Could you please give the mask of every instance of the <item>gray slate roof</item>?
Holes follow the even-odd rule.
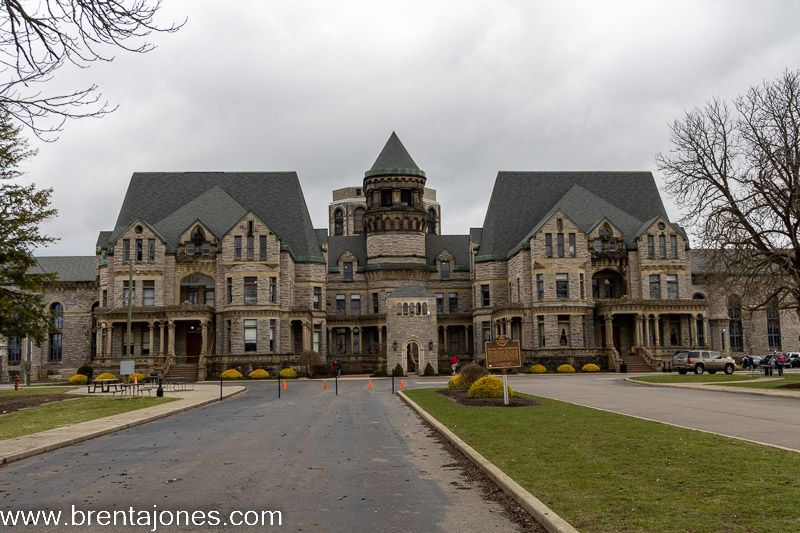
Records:
[[[483,230],[483,228],[470,228],[470,240],[475,243],[480,244]]]
[[[96,248],[102,248],[107,244],[113,233],[113,231],[100,231],[98,237],[96,244]]]
[[[721,273],[725,271],[724,263],[718,255],[720,253],[716,250],[708,249],[693,249],[688,251],[692,274],[704,274]]]
[[[344,252],[349,250],[357,259],[359,267],[364,267],[367,263],[366,240],[366,234],[362,234],[343,236],[328,236],[328,266],[333,267],[338,266],[338,259]]]
[[[318,243],[319,241],[320,246],[327,243],[328,237],[328,230],[324,228],[315,228],[314,230],[317,237]]]
[[[432,264],[436,258],[442,251],[446,250],[452,254],[455,260],[456,266],[468,270],[470,265],[469,256],[469,235],[442,235],[426,234],[426,257],[428,262]]]
[[[668,219],[652,173],[647,172],[499,172],[494,186],[482,231],[478,260],[504,259],[561,201],[570,218],[578,218],[576,224],[594,224],[606,216],[626,234],[626,239],[633,237],[628,231],[634,231],[645,221],[656,215],[661,215]],[[579,187],[571,191],[575,185]]]
[[[311,221],[297,174],[292,172],[138,172],[133,174],[115,226],[115,236],[126,229],[137,220],[142,220],[163,236],[174,249],[178,244],[171,240],[196,220],[200,220],[220,237],[247,211],[251,211],[273,230],[285,245],[289,246],[297,261],[322,261],[322,252]]]
[[[435,296],[421,285],[417,284],[406,284],[399,287],[391,293],[391,298],[434,298]]]
[[[96,256],[40,256],[36,258],[38,264],[30,269],[30,273],[57,273],[59,281],[67,282],[86,281],[96,281],[97,275]]]
[[[370,170],[381,170],[402,168],[419,170],[419,168],[404,146],[394,131],[392,133]]]

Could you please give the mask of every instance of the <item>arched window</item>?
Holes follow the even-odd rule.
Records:
[[[428,315],[428,310],[427,303],[423,303],[422,306],[422,315]]]
[[[340,209],[336,209],[334,213],[334,235],[339,236],[344,234],[344,224],[343,211]]]
[[[699,292],[695,292],[692,297],[694,299],[698,299],[700,300],[705,299],[705,295],[704,294]]]
[[[63,305],[57,302],[50,305],[50,311],[53,321],[54,327],[56,331],[50,333],[49,338],[49,361],[61,361],[62,357],[62,352],[63,336],[62,332],[64,323],[63,312]]]
[[[436,210],[432,208],[428,210],[427,219],[427,232],[431,234],[437,234],[436,227]]]
[[[768,345],[770,349],[776,350],[780,350],[782,344],[781,339],[780,312],[776,298],[772,298],[768,303],[766,309]]]
[[[193,274],[183,278],[180,283],[180,299],[181,303],[196,304],[214,306],[214,299],[215,283],[213,278],[202,274]]]
[[[356,234],[362,233],[364,229],[363,217],[366,210],[360,207],[354,210],[353,215],[353,233]]]
[[[421,315],[422,313],[422,308],[420,303],[417,303],[416,305],[416,309],[417,315]]]
[[[197,246],[200,246],[205,240],[205,236],[204,232],[202,228],[198,226],[194,230],[191,237],[191,241]]]
[[[409,308],[408,303],[404,303],[403,306],[403,314],[404,316],[408,316],[409,312]]]
[[[731,296],[728,300],[729,332],[729,343],[732,351],[743,351],[742,321],[741,318],[741,308],[737,297]]]

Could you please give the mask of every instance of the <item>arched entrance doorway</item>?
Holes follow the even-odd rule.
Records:
[[[420,350],[419,346],[416,342],[412,341],[408,343],[406,350],[406,364],[407,374],[416,373],[419,371],[420,359]]]

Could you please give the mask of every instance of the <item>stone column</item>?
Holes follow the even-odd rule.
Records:
[[[159,344],[158,355],[163,358],[164,352],[164,341],[165,325],[162,320],[159,324]]]
[[[201,346],[200,357],[203,357],[207,355],[207,348],[208,328],[208,324],[207,320],[201,320]]]
[[[302,323],[303,331],[303,336],[302,340],[303,344],[301,351],[306,351],[311,350],[312,346],[312,326],[308,323],[304,322]]]
[[[636,347],[641,346],[641,335],[642,319],[641,315],[637,314],[635,318],[635,343]]]
[[[689,314],[690,326],[690,346],[699,346],[699,343],[697,333],[697,323],[696,318],[694,314]]]
[[[106,341],[105,355],[111,358],[112,354],[112,348],[113,326],[113,322],[107,324],[106,329],[107,330]]]
[[[96,345],[96,354],[98,357],[102,357],[104,348],[102,341],[102,336],[104,327],[100,326],[101,327],[97,327],[96,332],[95,347]]]
[[[155,326],[154,322],[149,322],[148,327],[149,325],[149,357],[152,357],[155,351],[155,345],[154,347],[155,338],[154,334],[155,330]]]
[[[443,326],[443,339],[445,353],[446,352],[449,356],[450,348],[448,336],[448,328],[447,326]],[[498,324],[499,326],[499,321]]]
[[[604,347],[608,348],[613,347],[613,315],[608,313],[605,317],[606,342]]]
[[[646,347],[650,347],[650,317],[645,315],[643,322],[643,332],[644,340],[643,345]]]
[[[384,352],[383,347],[382,330],[382,326],[378,325],[377,329],[378,331],[378,337],[379,353],[383,353]]]
[[[710,329],[710,325],[708,317],[706,316],[703,321],[704,327],[704,341],[703,346],[705,347],[709,347],[710,345],[709,340],[710,342],[710,337],[711,333]]]
[[[175,357],[175,334],[176,326],[174,321],[170,320],[168,324],[168,357]]]
[[[654,318],[654,325],[655,343],[655,347],[657,348],[661,347],[660,330],[660,315],[656,314]]]

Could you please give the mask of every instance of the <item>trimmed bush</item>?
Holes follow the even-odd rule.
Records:
[[[380,366],[375,369],[371,375],[371,377],[387,377],[388,375],[385,368],[382,366]]]
[[[599,372],[601,368],[597,365],[592,363],[587,363],[581,368],[581,372]]]
[[[460,374],[456,374],[456,375],[450,378],[448,382],[447,386],[449,390],[458,390],[463,389],[462,384],[462,379]]]
[[[497,377],[490,375],[486,375],[475,381],[468,390],[468,397],[473,398],[503,398],[503,380]],[[513,391],[509,385],[508,390],[509,396],[513,395]]]
[[[269,377],[269,373],[265,370],[260,368],[255,370],[254,370],[248,374],[248,378],[251,379],[255,380],[264,379],[268,379]]]
[[[432,366],[430,362],[428,362],[424,370],[424,376],[434,376],[437,374],[436,373]]]
[[[89,379],[86,375],[78,373],[74,375],[69,378],[68,383],[72,385],[83,385],[87,384]]]
[[[297,373],[294,369],[290,368],[285,368],[280,370],[280,377],[284,379],[294,379],[298,377]]]
[[[462,388],[465,390],[469,390],[473,383],[482,377],[488,375],[488,371],[480,365],[473,363],[465,365],[461,370],[460,373],[462,381]]]
[[[118,379],[116,375],[110,372],[104,372],[99,375],[95,377],[95,380],[116,379]]]
[[[146,378],[147,377],[142,374],[137,372],[134,372],[134,374],[132,374],[127,377],[128,383],[134,383],[135,379],[138,383],[142,383]]]
[[[575,368],[572,365],[568,364],[562,364],[557,368],[557,372],[560,373],[572,373],[576,372]]]
[[[398,377],[403,377],[404,375],[403,366],[399,363],[397,363],[393,370],[393,374],[391,375]]]
[[[84,365],[80,367],[79,367],[75,374],[80,374],[85,376],[89,379],[91,379],[93,375],[93,368],[88,365]]]
[[[528,371],[529,373],[538,374],[543,374],[548,372],[547,368],[544,365],[540,364],[535,364],[530,367],[529,367]]]
[[[222,380],[238,380],[243,379],[242,373],[237,370],[233,368],[231,368],[224,371],[219,375]]]

